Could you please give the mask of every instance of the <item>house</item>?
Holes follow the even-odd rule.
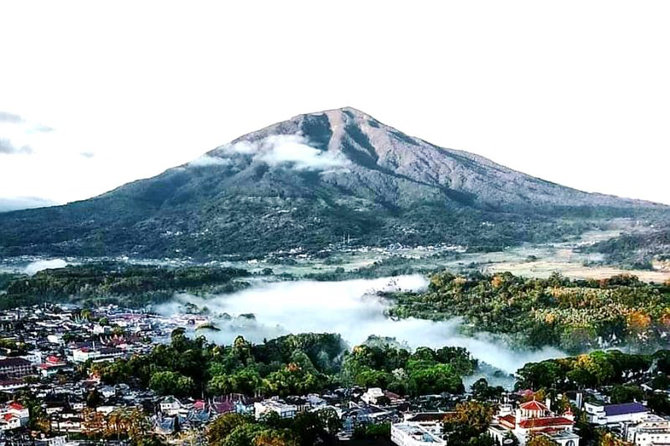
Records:
[[[316,409],[323,408],[327,406],[327,401],[323,398],[316,394],[308,394],[304,399],[308,402],[307,403],[311,409]]]
[[[452,413],[448,412],[420,412],[422,413],[410,414],[406,414],[404,418],[404,424],[420,427],[435,435],[441,435],[443,430],[443,420]]]
[[[119,349],[112,347],[91,348],[87,347],[81,347],[72,351],[72,359],[74,362],[83,363],[89,360],[93,360],[94,362],[109,361],[119,357],[123,356],[123,351]]]
[[[31,375],[33,372],[33,367],[31,362],[25,359],[21,358],[8,358],[0,359],[0,375],[12,378],[21,378],[25,376]]]
[[[153,432],[160,435],[171,435],[175,433],[179,430],[179,426],[178,417],[174,416],[170,417],[164,417],[161,413],[152,417],[151,420]]]
[[[163,414],[172,416],[178,414],[182,407],[181,403],[178,399],[173,396],[169,396],[162,399],[159,405],[160,410]]]
[[[56,432],[79,433],[83,432],[83,422],[82,418],[75,416],[62,416],[62,414],[58,414],[53,416],[51,420],[51,431]]]
[[[63,345],[64,343],[63,338],[63,334],[57,333],[55,334],[49,334],[47,337],[48,342],[52,343],[53,344]]]
[[[513,412],[511,404],[502,404],[488,429],[489,434],[502,445],[505,437],[510,433],[518,439],[521,446],[525,444],[531,435],[544,435],[561,446],[579,446],[579,436],[574,433],[574,417],[570,409],[560,416],[550,410],[550,403],[548,399],[546,405],[538,401],[533,400],[522,404]]]
[[[20,357],[29,361],[34,365],[38,365],[38,364],[42,363],[42,352],[38,350],[31,350],[33,351],[29,351],[26,355],[20,356]]]
[[[35,445],[40,446],[66,446],[68,443],[67,436],[56,436],[52,437],[39,438],[35,439]]]
[[[446,445],[447,443],[441,437],[418,425],[406,423],[396,423],[391,425],[391,441],[398,446],[419,446]]]
[[[211,400],[210,405],[211,410],[218,414],[230,413],[233,412],[241,414],[253,414],[254,410],[253,403],[245,396],[241,394],[231,394],[223,396],[215,397]]]
[[[670,421],[657,416],[651,416],[644,421],[628,425],[626,429],[625,440],[638,446],[647,446],[666,445],[670,444]]]
[[[260,402],[255,402],[254,405],[255,419],[261,419],[265,415],[271,412],[277,413],[282,418],[294,418],[298,409],[296,405],[288,404],[278,399],[267,399]]]
[[[14,390],[22,388],[28,386],[23,380],[15,378],[6,379],[0,380],[0,391]]]
[[[0,416],[0,431],[5,431],[10,430],[17,429],[21,427],[21,423],[20,419],[16,416],[9,413]]]
[[[631,403],[604,405],[585,403],[584,408],[587,413],[588,419],[591,424],[602,425],[608,425],[622,423],[637,423],[646,419],[650,414],[649,408],[640,403],[634,402]]]
[[[69,368],[66,362],[54,355],[49,355],[43,363],[38,366],[40,372],[42,376],[47,377],[52,376],[56,374],[60,371],[63,371]]]
[[[369,388],[366,392],[361,395],[361,400],[368,404],[377,404],[377,400],[385,396],[381,388]]]
[[[102,414],[106,416],[110,415],[113,411],[117,409],[118,408],[114,405],[101,405],[96,408],[96,412],[102,413]]]

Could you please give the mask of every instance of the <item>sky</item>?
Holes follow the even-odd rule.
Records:
[[[670,1],[496,1],[440,2],[348,1],[150,2],[29,1],[0,3],[0,207],[68,202],[93,196],[133,180],[153,176],[170,167],[189,162],[205,152],[246,133],[302,113],[351,105],[409,134],[445,147],[471,151],[519,171],[583,190],[670,203],[668,168],[670,161]]]

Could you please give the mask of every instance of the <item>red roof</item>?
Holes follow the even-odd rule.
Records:
[[[516,419],[514,415],[510,414],[498,418],[500,419],[498,420],[503,423],[508,425],[513,428],[516,426]]]
[[[9,403],[8,406],[9,407],[16,410],[24,410],[24,406],[19,403],[14,401]]]
[[[15,418],[15,415],[8,413],[6,414],[4,414],[3,418],[7,421],[11,420],[11,419]]]
[[[526,429],[539,428],[543,428],[557,426],[569,426],[574,424],[574,422],[564,417],[543,417],[541,418],[535,418],[525,419],[519,422],[519,426]]]
[[[524,410],[533,411],[546,411],[547,409],[546,405],[545,405],[540,402],[533,400],[520,405],[520,408]]]

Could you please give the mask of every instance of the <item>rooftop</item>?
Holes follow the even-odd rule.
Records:
[[[633,403],[629,403],[609,405],[604,406],[604,409],[607,416],[612,416],[628,414],[649,412],[647,407],[640,403],[635,402]]]

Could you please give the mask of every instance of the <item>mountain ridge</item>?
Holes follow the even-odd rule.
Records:
[[[557,225],[556,218],[619,215],[637,216],[650,212],[669,212],[666,205],[581,191],[518,172],[473,153],[444,148],[405,134],[352,107],[298,115],[247,134],[214,149],[187,164],[171,168],[154,177],[125,184],[100,196],[57,207],[0,213],[0,255],[42,254],[89,255],[192,256],[205,259],[231,255],[260,254],[299,247],[310,250],[323,249],[350,233],[360,245],[445,243],[500,246],[555,237],[573,229]],[[494,231],[486,228],[488,224],[500,226]]]

